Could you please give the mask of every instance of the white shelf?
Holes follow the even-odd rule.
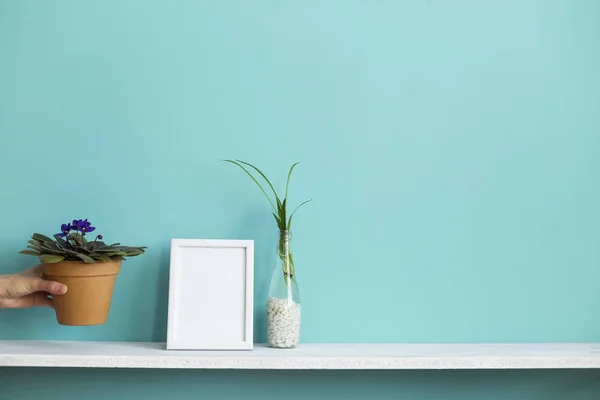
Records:
[[[600,368],[600,343],[580,344],[364,344],[302,344],[296,349],[288,350],[270,349],[262,345],[256,345],[252,351],[179,351],[165,350],[165,343],[111,342],[24,341],[0,341],[0,367],[67,367],[90,368],[157,368],[180,369],[327,369],[350,370],[379,369],[535,369]]]

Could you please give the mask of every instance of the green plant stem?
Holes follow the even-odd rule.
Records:
[[[285,282],[289,290],[291,290],[291,283],[294,279],[294,265],[293,258],[292,254],[290,250],[290,241],[289,234],[284,233],[280,233],[278,249],[279,257],[282,262],[282,270]]]

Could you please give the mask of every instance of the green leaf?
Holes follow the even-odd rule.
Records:
[[[30,244],[30,245],[25,246],[29,249],[42,253],[44,252],[44,250],[41,246],[37,246],[33,245]]]
[[[276,221],[278,226],[280,225],[280,220],[278,216],[274,213],[271,214],[274,216],[274,217]]]
[[[104,254],[109,257],[112,258],[116,256],[123,256],[123,257],[127,256],[127,253],[123,251],[115,251],[111,252],[99,252],[94,254],[98,254],[99,253]]]
[[[311,199],[305,201],[304,202],[297,206],[291,214],[288,221],[288,229],[291,229],[291,226],[292,218],[296,211],[303,205],[313,200]]]
[[[30,240],[26,243],[30,243],[27,246],[27,248],[37,251],[41,252],[42,254],[42,250],[44,247],[43,243],[41,243],[35,240]]]
[[[66,241],[62,238],[55,235],[56,242],[62,247],[66,247]]]
[[[143,251],[135,249],[131,249],[133,250],[126,251],[126,255],[129,257],[137,256],[143,254]]]
[[[44,242],[37,240],[33,239],[29,239],[31,240],[28,240],[28,243],[35,245],[40,245]]]
[[[120,246],[119,248],[123,251],[127,251],[135,249],[136,250],[145,251],[143,250],[147,248],[146,247],[130,246]]]
[[[96,248],[95,247],[94,252],[116,252],[120,251],[120,248],[115,246],[104,246],[102,247]]]
[[[52,247],[51,245],[46,245],[46,243],[52,243],[50,242],[45,242],[41,247],[41,253],[48,253],[52,254],[63,255],[64,254],[64,250],[59,248],[56,246]],[[33,247],[35,246],[31,246],[29,247]]]
[[[285,197],[287,200],[288,195],[288,191],[290,180],[292,173],[293,169],[299,164],[299,162],[295,162],[291,167],[288,174],[286,185]]]
[[[42,246],[49,249],[57,251],[62,251],[54,241],[45,241]]]
[[[273,192],[274,196],[275,194],[276,199],[279,199],[277,194],[273,186],[264,173],[261,172],[258,168],[251,164],[240,160],[236,160],[236,161],[245,165],[249,166],[258,172],[264,179],[268,184]]]
[[[54,255],[44,254],[40,256],[40,261],[43,263],[57,263],[64,260],[65,258],[64,256]]]
[[[36,233],[34,233],[32,237],[33,239],[44,242],[47,241],[52,241],[52,239],[42,234]]]
[[[260,184],[254,177],[247,169],[237,162],[232,160],[225,160],[223,161],[231,163],[235,165],[236,165],[246,172],[250,177],[259,187],[263,193],[267,198],[273,209],[275,209],[275,207],[271,199],[267,194],[263,187]]]
[[[27,245],[27,248],[32,249],[30,250],[36,251],[42,254],[46,254],[63,255],[64,252],[62,250],[60,251],[50,249],[45,247],[39,246]]]
[[[78,245],[82,245],[84,242],[84,238],[81,234],[77,233],[73,233],[69,235],[69,239],[72,241],[75,241]]]
[[[95,241],[97,242],[91,242],[86,245],[86,249],[91,252],[96,251],[94,250],[102,247],[105,247],[106,245],[105,243],[100,241]]]
[[[93,263],[96,261],[90,257],[86,255],[81,253],[78,253],[75,255],[86,263]]]
[[[36,256],[38,257],[41,256],[41,253],[35,251],[27,250],[23,250],[18,253],[22,254]]]
[[[110,257],[105,254],[99,253],[93,253],[89,256],[93,258],[93,259],[97,259],[103,261],[108,262],[112,261]]]
[[[287,203],[287,199],[284,199],[284,200],[280,207],[279,208],[279,220],[281,221],[280,228],[281,229],[286,230],[286,221]]]
[[[83,238],[81,235],[77,234],[71,234],[69,237],[69,242],[76,247],[78,247],[79,248],[84,246],[84,243],[82,239]]]
[[[277,200],[277,211],[279,220],[283,222],[284,226],[285,224],[285,218],[283,210],[284,206],[280,201],[278,197]],[[284,200],[285,202],[285,199]]]
[[[86,245],[78,248],[78,250],[82,253],[89,255],[94,249],[88,247],[91,245],[87,244]]]
[[[113,247],[118,246],[121,244],[117,242],[118,243],[114,243],[109,246]],[[104,242],[98,242],[101,243],[104,245],[105,245]]]

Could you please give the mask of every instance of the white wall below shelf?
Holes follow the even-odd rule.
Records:
[[[263,345],[255,345],[254,350],[244,351],[181,351],[165,350],[165,343],[118,342],[29,341],[0,341],[0,367],[65,367],[88,368],[154,368],[177,369],[329,369],[337,370],[394,369],[585,369],[600,368],[600,343],[562,344],[343,344],[301,344],[298,348],[290,350],[270,349]]]

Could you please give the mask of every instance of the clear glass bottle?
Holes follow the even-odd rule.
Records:
[[[301,305],[291,248],[291,233],[287,230],[280,230],[279,234],[274,267],[270,285],[267,303],[267,332],[268,346],[274,348],[293,348],[298,345],[300,336]]]

